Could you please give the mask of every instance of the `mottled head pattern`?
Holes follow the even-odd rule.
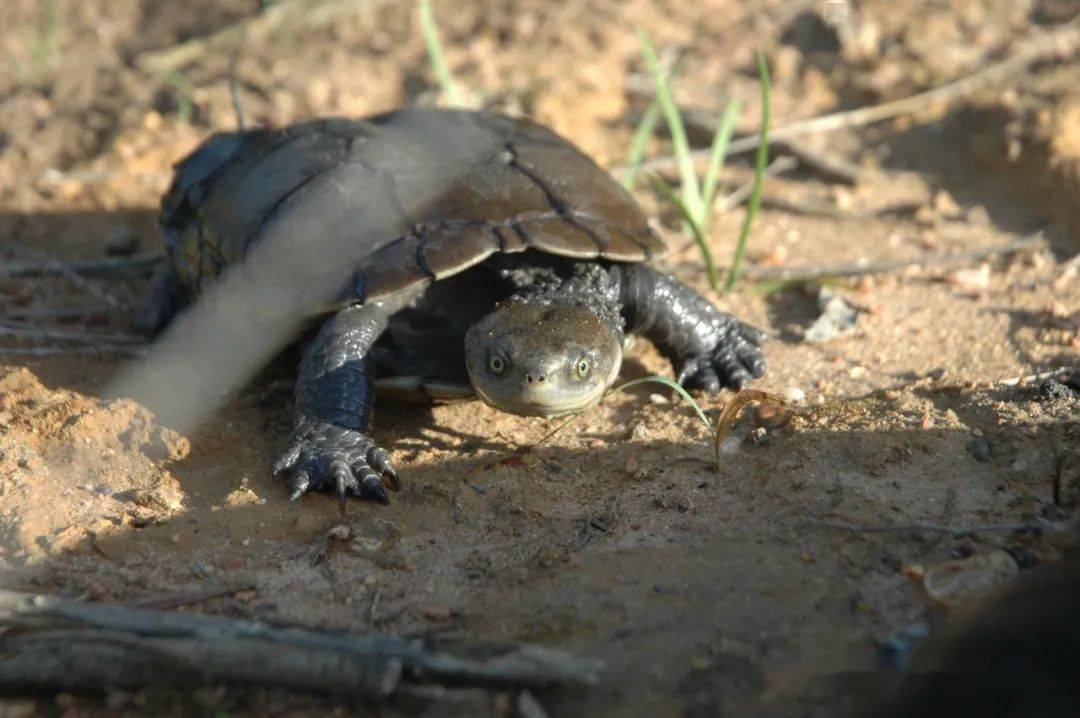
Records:
[[[603,315],[577,303],[552,300],[510,300],[500,305],[471,328],[465,339],[466,361],[470,381],[477,395],[488,404],[501,410],[522,415],[555,416],[576,412],[598,401],[617,376],[621,365],[623,335],[620,327]]]

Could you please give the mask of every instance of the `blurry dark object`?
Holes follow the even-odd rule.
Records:
[[[1071,718],[1080,712],[1080,564],[1074,562],[1067,566],[1033,570],[1020,583],[983,609],[976,612],[915,651],[911,666],[896,695],[865,715],[887,718],[994,716],[1010,718]]]

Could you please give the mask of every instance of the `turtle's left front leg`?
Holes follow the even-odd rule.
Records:
[[[373,377],[368,356],[373,345],[387,325],[389,316],[396,307],[387,302],[375,301],[343,309],[326,323],[305,352],[295,390],[295,424],[286,450],[274,466],[276,474],[289,472],[289,487],[293,500],[312,490],[332,490],[343,500],[348,494],[386,502],[388,497],[383,484],[383,476],[396,489],[397,476],[387,453],[367,434],[373,407]]]
[[[765,362],[761,348],[765,333],[719,310],[704,297],[678,280],[642,264],[628,264],[615,266],[619,282],[619,293],[628,332],[642,334],[651,341],[672,361],[679,383],[690,388],[697,388],[715,393],[723,386],[741,389],[765,372]]]

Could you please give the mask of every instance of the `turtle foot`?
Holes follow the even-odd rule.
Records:
[[[762,331],[745,323],[725,317],[731,323],[723,332],[720,339],[710,352],[701,355],[687,357],[680,364],[677,375],[679,383],[689,389],[700,389],[714,394],[724,387],[740,390],[748,386],[752,379],[763,376],[766,366],[761,346],[765,337]]]
[[[334,492],[343,503],[349,495],[388,503],[389,499],[386,488],[398,489],[398,478],[387,452],[364,433],[321,421],[301,420],[291,434],[287,449],[273,466],[275,475],[287,475],[291,499],[296,500],[309,492],[318,490]]]

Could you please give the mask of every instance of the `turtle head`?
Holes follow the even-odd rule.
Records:
[[[557,416],[576,412],[598,401],[618,375],[622,357],[622,332],[589,309],[572,303],[547,300],[522,301],[511,300],[501,304],[470,328],[465,337],[466,364],[471,384],[480,398],[493,407],[520,415]]]

